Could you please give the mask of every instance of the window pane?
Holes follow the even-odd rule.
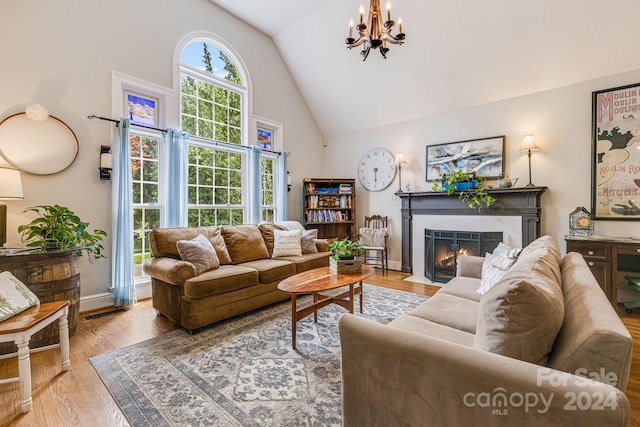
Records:
[[[199,120],[198,121],[198,135],[205,138],[213,139],[213,125],[211,121],[201,119]]]
[[[132,203],[136,204],[137,203],[138,204],[142,202],[141,195],[141,183],[137,182],[133,182],[132,185]]]
[[[230,171],[229,172],[230,182],[230,186],[233,187],[241,187],[242,185],[242,175],[240,171],[232,170]]]
[[[222,106],[218,105],[216,105],[215,110],[215,121],[218,123],[226,124],[229,122],[228,117],[228,109]]]
[[[239,129],[234,128],[230,127],[229,130],[229,138],[228,142],[236,144],[241,144],[241,133]]]
[[[138,159],[132,158],[131,163],[132,176],[132,180],[136,181],[141,179],[141,161]]]
[[[226,205],[229,201],[229,190],[226,188],[216,188],[215,193],[215,203],[217,204],[221,204]]]
[[[240,110],[241,104],[241,98],[240,94],[233,92],[232,91],[229,95],[229,106],[235,109]]]
[[[215,185],[218,186],[228,186],[229,182],[228,177],[228,171],[225,169],[220,169],[216,168],[215,173]]]
[[[181,89],[182,93],[187,94],[195,95],[196,93],[196,82],[194,78],[184,74],[182,74],[181,77]]]
[[[196,186],[189,186],[188,189],[188,204],[197,204],[198,202],[197,197],[198,187]]]
[[[214,139],[224,142],[229,142],[229,135],[228,128],[226,125],[220,124],[216,124],[215,127],[215,134]]]
[[[199,151],[199,164],[203,166],[213,166],[213,150],[212,150],[208,148],[200,148]]]
[[[182,121],[181,126],[183,131],[187,132],[193,135],[198,135],[197,130],[196,121],[195,117],[193,117],[187,116],[183,114],[182,117]]]
[[[200,226],[209,226],[216,225],[215,210],[213,209],[201,209],[200,222]]]
[[[158,162],[146,161],[145,160],[143,168],[143,181],[149,181],[158,182]]]
[[[211,100],[214,88],[214,86],[210,83],[199,80],[198,80],[197,84],[198,92],[198,96],[200,99]],[[216,91],[219,88],[215,87]]]
[[[208,205],[213,204],[213,189],[209,187],[199,187],[198,192],[198,204],[204,205]]]
[[[220,225],[231,225],[230,210],[228,209],[218,209],[217,212],[217,224]]]
[[[156,184],[149,184],[145,183],[144,185],[143,183],[143,203],[157,203],[158,199],[158,185]]]
[[[233,221],[232,222],[233,225],[237,225],[244,224],[244,218],[243,211],[239,209],[233,209],[232,212]]]
[[[197,114],[196,98],[192,96],[190,96],[183,94],[182,97],[181,103],[181,107],[182,113],[194,116]]]
[[[241,204],[242,197],[242,193],[240,189],[230,189],[229,192],[229,203],[233,205],[237,205]]]
[[[211,120],[213,117],[213,105],[211,102],[202,100],[199,105],[198,117],[208,119],[206,120]]]
[[[239,128],[241,124],[241,118],[240,111],[234,110],[229,110],[229,124],[231,125]]]
[[[207,168],[201,167],[199,170],[199,179],[198,181],[200,185],[204,185],[213,186],[213,169],[211,168]]]
[[[188,209],[188,226],[191,227],[195,227],[199,225],[199,220],[198,209]]]

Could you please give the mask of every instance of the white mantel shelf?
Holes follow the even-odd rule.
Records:
[[[402,272],[412,273],[412,219],[414,215],[483,215],[520,216],[522,220],[522,243],[524,247],[540,236],[541,202],[541,195],[548,187],[525,187],[511,188],[501,188],[491,189],[487,191],[498,200],[489,207],[484,207],[479,210],[469,208],[466,204],[459,200],[456,194],[450,196],[443,192],[399,192],[395,193],[402,201]]]

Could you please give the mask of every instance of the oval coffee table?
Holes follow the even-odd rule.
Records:
[[[360,295],[360,312],[363,312],[363,285],[362,280],[374,273],[374,267],[367,265],[362,265],[362,271],[354,274],[341,274],[331,271],[330,267],[322,267],[300,273],[285,279],[278,284],[278,289],[291,294],[292,349],[296,349],[296,330],[298,321],[313,313],[315,322],[317,322],[317,311],[321,308],[333,303],[337,304],[347,309],[350,313],[354,313],[354,295]],[[297,295],[313,293],[313,304],[297,309],[296,303]],[[335,296],[324,295],[321,292],[338,288],[348,285],[350,289]]]

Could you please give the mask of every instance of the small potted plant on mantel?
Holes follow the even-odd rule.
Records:
[[[34,212],[39,215],[29,223],[18,226],[18,232],[22,234],[22,241],[27,242],[26,246],[38,248],[44,252],[51,251],[61,251],[77,249],[78,256],[82,256],[82,251],[86,251],[91,261],[104,257],[102,242],[107,233],[103,230],[95,229],[92,233],[88,229],[89,223],[83,221],[69,208],[57,205],[41,205],[26,209],[24,212]]]
[[[467,173],[461,170],[456,170],[449,174],[440,174],[440,182],[436,182],[433,186],[432,191],[446,191],[447,195],[452,195],[457,192],[460,200],[469,206],[470,208],[480,210],[483,206],[490,207],[497,199],[488,193],[486,189],[493,188],[489,185],[485,185],[485,179],[479,174],[475,172]]]

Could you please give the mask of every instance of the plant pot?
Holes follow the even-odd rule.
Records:
[[[475,180],[462,182],[452,184],[449,184],[443,183],[443,187],[445,191],[448,190],[448,189],[450,185],[457,191],[462,191],[472,189],[474,189],[478,187],[478,179],[473,179]]]

